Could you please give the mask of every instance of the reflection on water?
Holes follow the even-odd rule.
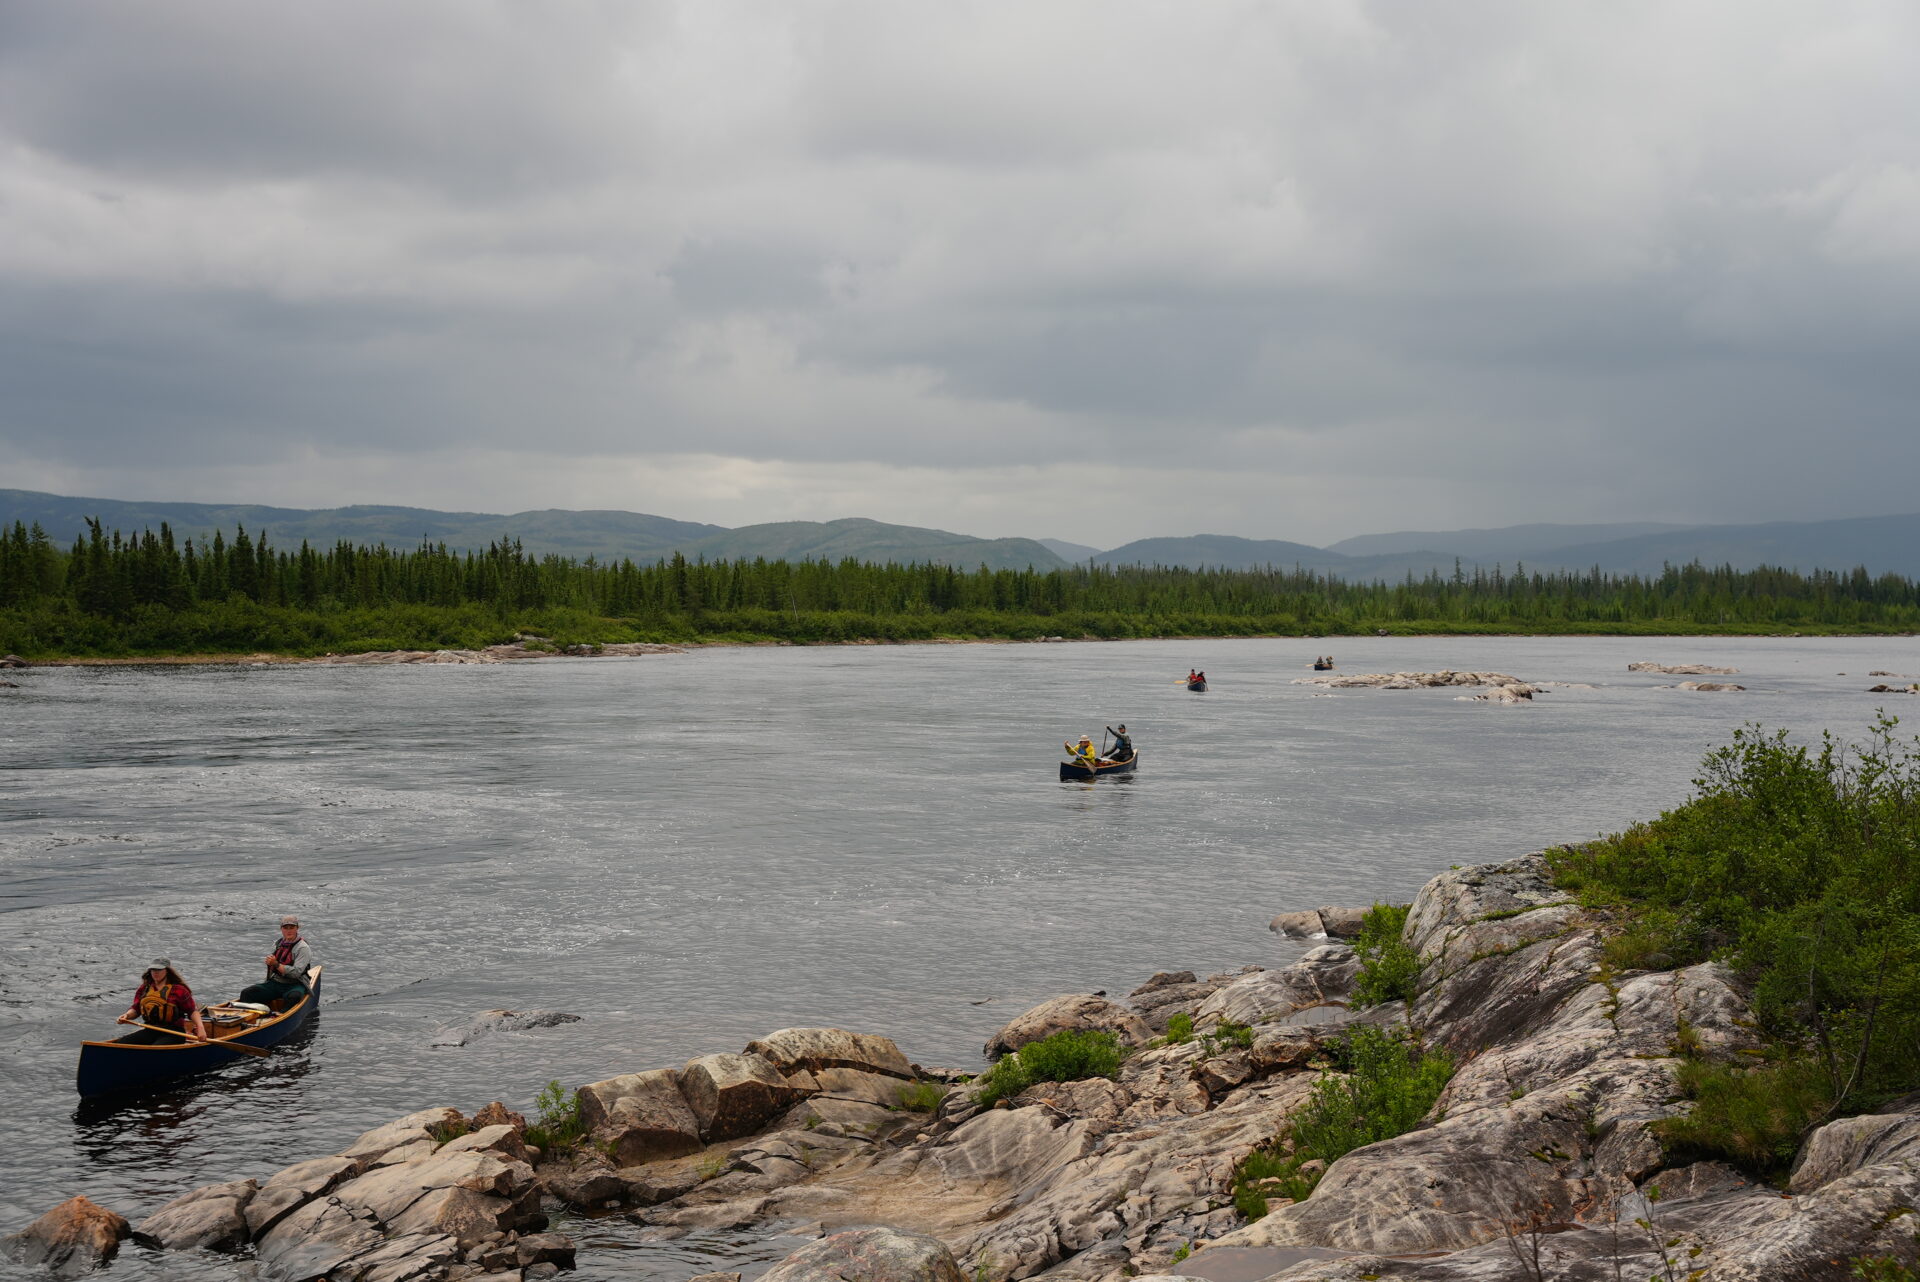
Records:
[[[1745,720],[1858,738],[1876,702],[1841,672],[1920,671],[1914,640],[1357,638],[1343,643],[1342,671],[1495,670],[1594,687],[1550,690],[1522,708],[1460,703],[1452,690],[1329,692],[1295,684],[1319,647],[1309,640],[711,650],[670,657],[483,667],[109,669],[16,672],[0,740],[0,1234],[78,1192],[137,1220],[180,1192],[340,1150],[363,1130],[424,1106],[477,1108],[496,1098],[524,1113],[549,1079],[570,1085],[731,1049],[778,1027],[819,1023],[888,1034],[918,1063],[972,1066],[987,1035],[1027,1005],[1063,991],[1126,990],[1155,971],[1282,964],[1304,950],[1265,929],[1278,910],[1406,897],[1437,870],[1616,829],[1680,800],[1701,754]],[[334,988],[320,1020],[274,1051],[136,1100],[74,1107],[77,1044],[108,1033],[132,976],[154,955],[174,957],[207,995],[250,984],[282,913],[298,913]],[[742,1234],[657,1238],[620,1217],[572,1223],[589,1277],[675,1282],[709,1267],[758,1269],[789,1247]],[[1060,740],[1107,719],[1127,722],[1143,757],[1137,774],[1074,784],[1057,781]],[[436,1033],[491,1008],[573,1012],[582,1021],[432,1049]],[[1680,693],[1624,668],[1637,659],[1739,666],[1743,695]],[[232,1262],[125,1252],[113,1272],[120,1279],[241,1276]],[[1172,678],[1199,665],[1216,679],[1200,700]]]

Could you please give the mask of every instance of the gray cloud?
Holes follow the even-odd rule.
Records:
[[[1196,7],[909,5],[354,3],[302,11],[224,0],[136,6],[81,1],[0,9],[0,368],[10,483],[119,495],[271,502],[411,501],[459,507],[632,506],[716,522],[866,514],[985,533],[1058,534],[1097,543],[1201,529],[1320,542],[1376,528],[1553,520],[1814,518],[1911,509],[1920,285],[1920,22],[1907,6],[1863,2],[1796,12],[1735,3],[1554,8],[1512,3],[1233,3]],[[1103,496],[1092,526],[1049,526],[1087,495]]]

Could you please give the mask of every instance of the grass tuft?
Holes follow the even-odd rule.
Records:
[[[557,1080],[550,1080],[536,1100],[538,1120],[528,1123],[525,1134],[525,1141],[540,1148],[543,1154],[555,1155],[577,1149],[588,1131],[582,1114],[578,1092],[564,1090]]]

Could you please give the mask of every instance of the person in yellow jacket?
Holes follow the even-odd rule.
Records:
[[[1066,751],[1075,758],[1075,763],[1093,771],[1097,766],[1098,756],[1092,743],[1090,735],[1084,734],[1079,738],[1077,745],[1071,741],[1064,744]]]

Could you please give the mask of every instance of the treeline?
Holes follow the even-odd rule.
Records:
[[[1393,582],[1352,583],[1304,569],[1216,570],[1131,566],[966,571],[943,565],[812,561],[612,562],[531,555],[514,539],[467,553],[428,543],[409,550],[340,542],[329,548],[280,549],[242,529],[199,543],[177,540],[168,526],[129,537],[90,521],[88,534],[62,550],[38,526],[0,530],[0,650],[30,656],[260,650],[312,653],[333,649],[488,644],[526,628],[566,641],[738,639],[809,641],[967,637],[1331,634],[1371,631],[1606,632],[1906,631],[1920,628],[1920,585],[1899,575],[1670,566],[1659,576],[1479,569]]]

